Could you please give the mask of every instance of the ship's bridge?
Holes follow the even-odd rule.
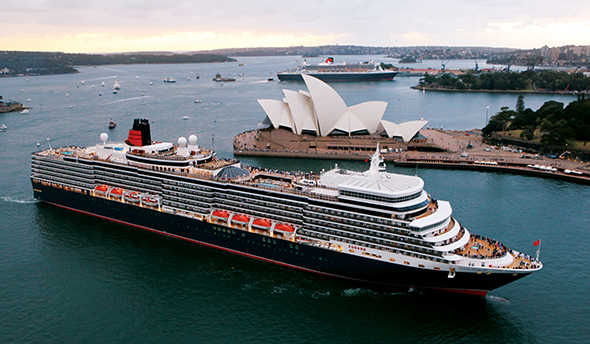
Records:
[[[452,207],[448,201],[437,201],[437,208],[435,212],[427,216],[413,220],[410,224],[411,229],[424,235],[438,231],[445,227],[449,224],[452,213]]]

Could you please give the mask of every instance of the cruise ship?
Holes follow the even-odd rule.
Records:
[[[100,135],[101,143],[88,147],[69,146],[32,152],[31,180],[35,198],[59,207],[267,262],[312,273],[344,279],[356,284],[395,290],[402,288],[440,290],[481,295],[541,269],[543,264],[535,258],[510,249],[496,240],[472,233],[455,218],[449,202],[432,198],[424,189],[424,181],[418,177],[389,173],[384,170],[378,146],[366,171],[351,171],[337,166],[321,173],[281,172],[244,166],[237,161],[218,158],[213,151],[198,146],[196,136],[180,137],[176,143],[151,141],[149,119],[136,119],[125,142],[110,143],[106,132]]]
[[[384,70],[379,63],[369,62],[351,64],[349,63],[334,63],[333,57],[328,57],[325,63],[311,64],[304,62],[297,67],[276,73],[279,81],[303,81],[302,75],[311,75],[325,82],[336,81],[383,81],[392,80],[400,72],[391,70]]]

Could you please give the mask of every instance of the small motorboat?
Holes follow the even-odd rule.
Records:
[[[109,129],[114,129],[116,127],[117,123],[112,119],[111,119],[108,126]]]

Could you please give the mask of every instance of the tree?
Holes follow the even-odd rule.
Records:
[[[575,136],[575,132],[572,128],[567,125],[567,121],[563,119],[553,123],[545,118],[541,124],[541,128],[544,132],[540,142],[553,145],[565,145],[567,140],[571,139]]]
[[[515,117],[516,113],[515,111],[511,110],[510,111],[508,107],[502,107],[500,112],[499,112],[495,115],[491,117],[491,121],[495,121],[501,124],[502,128],[503,131],[507,131],[506,130],[510,125],[510,121]]]
[[[533,140],[535,137],[535,126],[529,126],[521,132],[520,137],[527,140]]]
[[[523,95],[519,95],[516,104],[515,109],[518,114],[521,115],[524,113],[525,107],[524,99]]]

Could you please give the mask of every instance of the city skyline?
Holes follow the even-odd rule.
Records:
[[[65,0],[40,1],[36,0],[5,0],[3,8],[4,17],[0,25],[3,34],[0,38],[1,50],[40,51],[60,51],[74,53],[97,53],[143,51],[190,51],[228,48],[339,45],[387,46],[482,46],[524,49],[570,45],[590,45],[590,4],[567,0],[558,7],[548,1],[522,2],[453,0],[441,3],[430,0],[414,3],[339,1],[315,2],[304,0],[295,3],[228,0],[222,3],[172,0],[164,3],[155,1],[109,0],[88,3]]]

